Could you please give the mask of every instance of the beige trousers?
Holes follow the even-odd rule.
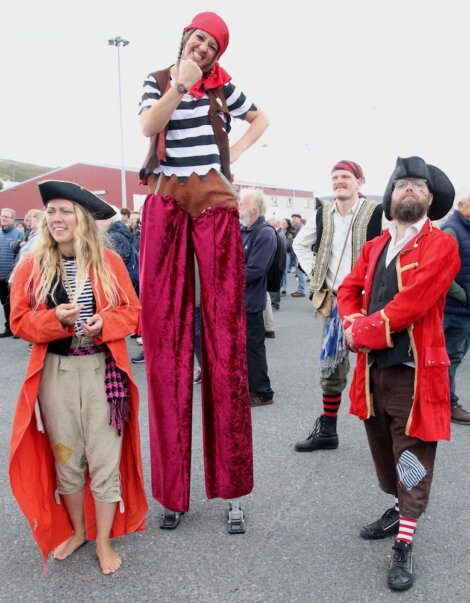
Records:
[[[91,478],[91,489],[94,499],[99,502],[109,503],[121,501],[121,493],[119,468],[122,438],[109,424],[110,410],[105,391],[105,353],[99,353],[94,355],[84,356],[62,356],[55,354],[46,354],[38,398],[45,426],[56,461],[57,489],[58,494],[72,494],[83,489],[88,470]]]

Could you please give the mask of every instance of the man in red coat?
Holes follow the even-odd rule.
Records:
[[[384,214],[394,223],[381,236],[366,243],[356,264],[338,291],[338,307],[344,323],[347,346],[357,354],[357,363],[350,391],[351,404],[350,412],[363,419],[380,487],[384,491],[395,496],[395,506],[387,510],[380,519],[361,528],[361,537],[368,539],[378,539],[397,534],[388,578],[389,587],[394,590],[407,590],[413,583],[412,542],[417,520],[426,508],[432,479],[437,440],[450,438],[448,359],[442,325],[443,310],[446,293],[458,270],[460,263],[457,246],[451,237],[434,227],[431,221],[441,219],[452,207],[454,188],[445,173],[418,157],[398,158],[383,198]]]

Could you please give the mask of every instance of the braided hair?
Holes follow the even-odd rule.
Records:
[[[187,41],[191,35],[195,30],[195,28],[193,28],[183,32],[180,43],[179,48],[176,65],[179,67],[179,63],[181,59],[183,52],[184,47]]]

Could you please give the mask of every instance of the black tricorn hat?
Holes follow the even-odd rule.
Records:
[[[92,214],[95,219],[100,220],[111,218],[115,215],[115,210],[100,198],[90,191],[75,183],[67,181],[50,180],[39,182],[38,186],[44,205],[54,199],[64,199],[76,203]]]
[[[429,189],[433,195],[433,199],[428,211],[428,217],[432,220],[438,220],[444,217],[451,209],[454,201],[455,191],[451,182],[444,172],[435,166],[428,164],[421,158],[416,156],[405,158],[398,157],[395,168],[390,178],[383,197],[384,212],[387,219],[391,221],[391,198],[394,187],[394,183],[397,179],[406,178],[422,178],[427,181]]]

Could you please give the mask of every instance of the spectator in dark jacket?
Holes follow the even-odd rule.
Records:
[[[266,224],[264,216],[266,209],[266,203],[262,191],[258,189],[248,189],[243,191],[239,202],[240,220],[243,226],[242,230],[246,275],[245,299],[247,323],[247,359],[251,406],[259,406],[272,403],[274,393],[271,388],[268,372],[265,343],[265,328],[263,318],[263,311],[266,305],[267,291],[267,273],[276,253],[277,241],[275,230]]]
[[[107,230],[108,235],[112,242],[114,250],[121,256],[125,263],[128,261],[131,251],[132,239],[132,235],[128,227],[118,218],[118,221],[113,221],[110,225]]]
[[[130,209],[126,207],[124,207],[119,210],[120,215],[120,219],[124,225],[128,226],[131,213]]]
[[[111,206],[116,212],[114,216],[107,220],[102,220],[98,222],[99,228],[105,232],[105,239],[104,244],[118,253],[123,260],[130,274],[128,263],[131,257],[132,244],[132,234],[128,227],[121,221],[121,211],[114,206]]]
[[[298,262],[297,258],[295,258],[296,271],[296,275],[298,287],[296,292],[291,293],[291,297],[305,297],[307,275],[306,274]],[[291,215],[292,221],[292,226],[294,231],[293,235],[295,239],[305,224],[300,213],[295,213]],[[292,253],[296,254],[292,250]]]
[[[125,263],[130,258],[132,236],[129,229],[121,220],[121,212],[116,206],[111,205],[115,212],[115,215],[107,220],[100,220],[98,224],[100,228],[104,233],[105,245],[118,253]]]
[[[287,294],[288,280],[287,276],[290,271],[292,267],[296,265],[296,257],[293,251],[294,228],[293,228],[291,220],[287,218],[282,220],[281,225],[282,232],[286,240],[286,267],[284,275],[282,280],[281,287],[281,296],[286,296]]]
[[[141,219],[139,211],[133,211],[130,216],[128,227],[132,235],[132,241],[137,251],[139,251],[140,245],[141,223]]]
[[[454,212],[446,222],[440,226],[442,230],[452,235],[458,242],[461,267],[447,294],[443,324],[447,350],[451,364],[449,368],[450,387],[451,421],[458,424],[470,425],[470,413],[459,404],[459,397],[456,392],[456,373],[470,346],[470,186],[457,191],[454,203]]]
[[[0,337],[9,337],[13,335],[10,329],[9,321],[10,313],[10,290],[9,279],[16,262],[19,247],[15,244],[23,239],[23,232],[15,227],[16,212],[12,209],[4,208],[1,211],[0,223],[1,227],[0,234],[0,300],[3,306],[5,317],[5,327],[4,331],[0,333]]]

